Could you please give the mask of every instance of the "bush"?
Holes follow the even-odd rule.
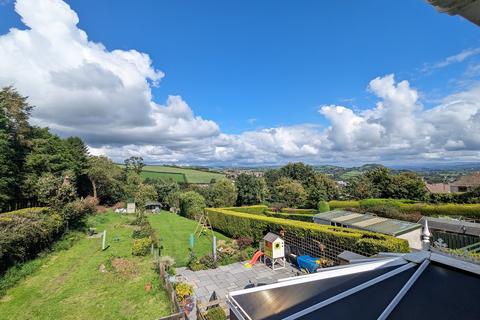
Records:
[[[197,214],[202,214],[206,206],[204,197],[198,193],[194,191],[187,191],[189,192],[182,193],[179,200],[180,208],[179,214],[190,219],[194,219]]]
[[[72,202],[66,204],[63,208],[60,213],[64,221],[68,223],[70,227],[75,226],[79,226],[83,225],[84,219],[88,216],[94,214],[96,211],[96,206],[98,202],[94,197],[88,197],[84,199],[78,199]]]
[[[225,320],[227,319],[225,311],[219,306],[217,307],[211,308],[207,310],[207,312],[205,316],[206,320]]]
[[[212,254],[208,254],[202,257],[201,257],[199,262],[207,269],[216,269],[218,266],[217,260],[216,262]]]
[[[141,238],[143,239],[138,239],[134,240],[133,246],[132,249],[132,255],[139,256],[147,256],[150,251],[150,249],[152,242],[150,238]]]
[[[334,243],[338,246],[353,251],[360,251],[366,254],[375,254],[379,252],[409,252],[408,242],[405,240],[370,232],[322,225],[311,223],[264,216],[247,214],[236,212],[226,209],[217,209],[209,208],[207,211],[213,227],[225,234],[234,238],[249,236],[256,241],[260,241],[267,232],[278,232],[278,230],[283,230],[287,233],[291,233],[300,238],[308,236],[312,236],[318,239]]]
[[[64,222],[62,218],[59,214],[45,210],[36,210],[30,211],[27,209],[18,211],[0,214],[0,275],[9,267],[18,263],[23,262],[35,257],[38,253],[47,248],[56,240],[60,237],[64,230]]]
[[[239,249],[242,250],[250,246],[251,246],[254,241],[252,237],[248,237],[248,236],[246,237],[239,237],[236,241],[237,244]]]
[[[175,292],[179,301],[182,301],[193,294],[193,287],[189,284],[184,282],[180,282],[176,284],[175,288]]]
[[[318,207],[317,205],[318,212],[323,213],[321,212],[326,212],[330,211],[330,207],[328,203],[328,202],[322,200],[318,202]]]

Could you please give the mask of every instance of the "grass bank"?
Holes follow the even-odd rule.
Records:
[[[106,251],[101,251],[101,238],[88,238],[84,235],[68,249],[55,251],[40,258],[41,266],[36,265],[34,271],[6,292],[0,300],[0,318],[11,319],[153,319],[170,314],[171,307],[165,291],[158,287],[157,274],[153,271],[151,257],[132,257],[131,250],[133,241],[131,237],[132,227],[128,224],[132,217],[122,216],[111,213],[89,217],[89,223],[100,231],[106,229],[110,246]],[[143,287],[149,282],[155,285],[152,291],[146,292]],[[100,265],[106,265],[106,272],[100,272]],[[113,237],[118,237],[118,241],[114,242]],[[121,259],[112,260],[113,256]]]

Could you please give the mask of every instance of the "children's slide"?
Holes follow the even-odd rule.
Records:
[[[258,250],[254,255],[250,261],[244,265],[247,268],[251,268],[258,260],[264,253],[262,251]]]

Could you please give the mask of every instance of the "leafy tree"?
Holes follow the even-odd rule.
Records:
[[[390,179],[390,183],[387,187],[386,192],[386,196],[390,198],[401,199],[423,200],[425,197],[427,192],[425,182],[416,174],[412,172],[404,172],[396,175],[393,175]]]
[[[347,184],[346,188],[345,188],[348,198],[355,199],[360,200],[358,199],[377,198],[380,196],[379,191],[374,185],[369,178],[365,175],[361,175],[351,179]]]
[[[237,205],[249,205],[258,204],[264,201],[267,193],[267,189],[266,184],[264,179],[250,175],[242,173],[237,178],[235,184],[237,191]]]
[[[379,167],[368,171],[365,173],[365,177],[369,180],[373,188],[372,192],[376,195],[381,198],[388,198],[389,194],[387,188],[391,182],[391,177],[390,170],[384,167]]]
[[[124,160],[125,165],[125,169],[127,173],[131,170],[133,170],[135,173],[140,174],[142,170],[145,165],[142,157],[135,156],[131,156],[130,158]]]
[[[167,180],[147,178],[144,182],[153,186],[154,186],[155,189],[157,193],[157,201],[161,203],[163,207],[168,207],[169,205],[167,201],[167,198],[169,194],[176,192],[180,190],[180,187],[178,183],[172,180]]]
[[[274,189],[276,201],[285,203],[288,207],[296,208],[305,205],[306,197],[307,199],[307,194],[301,183],[292,179],[286,178],[282,178],[278,180],[277,184]]]
[[[339,193],[339,189],[336,182],[331,179],[323,174],[315,174],[310,177],[308,182],[303,186],[307,194],[306,205],[307,207],[314,208],[317,206],[318,202],[323,200],[328,201],[337,198]]]
[[[180,215],[184,216],[191,219],[195,218],[196,215],[202,213],[206,206],[204,197],[198,193],[194,191],[189,191],[180,194],[179,203]]]
[[[227,207],[234,206],[237,198],[237,191],[235,186],[230,180],[222,179],[209,186],[209,190],[208,195],[206,199],[207,205],[211,207]]]
[[[135,195],[137,190],[142,183],[142,179],[141,179],[140,175],[133,171],[132,171],[127,174],[126,182],[124,188],[125,192],[125,196],[127,200],[133,200],[135,199]]]
[[[139,184],[134,194],[134,198],[136,206],[136,210],[140,216],[141,215],[145,212],[145,206],[148,201],[151,201],[157,198],[157,193],[154,187],[154,186],[141,183],[142,184]]]
[[[165,201],[169,207],[174,209],[177,210],[180,208],[180,199],[182,194],[183,193],[179,191],[175,191],[168,194]]]
[[[47,172],[40,176],[40,177],[36,183],[35,188],[35,192],[37,196],[39,202],[46,205],[50,205],[55,197],[60,186],[60,178],[56,177],[51,173]]]
[[[26,154],[29,152],[31,129],[28,121],[33,107],[28,104],[26,97],[22,97],[16,90],[11,87],[5,87],[0,92],[0,178],[0,210],[7,207],[7,202],[18,201],[22,194],[20,187],[23,176],[23,165],[25,161]]]
[[[94,198],[98,198],[101,203],[113,204],[121,200],[124,195],[122,181],[122,170],[108,158],[103,156],[90,156],[88,159],[88,167],[86,172],[91,184]]]

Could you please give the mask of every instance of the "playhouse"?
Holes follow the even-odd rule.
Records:
[[[273,270],[283,268],[286,266],[284,240],[277,235],[273,233],[268,233],[263,239],[262,243],[262,247],[264,255],[264,260],[265,264],[269,264]]]

